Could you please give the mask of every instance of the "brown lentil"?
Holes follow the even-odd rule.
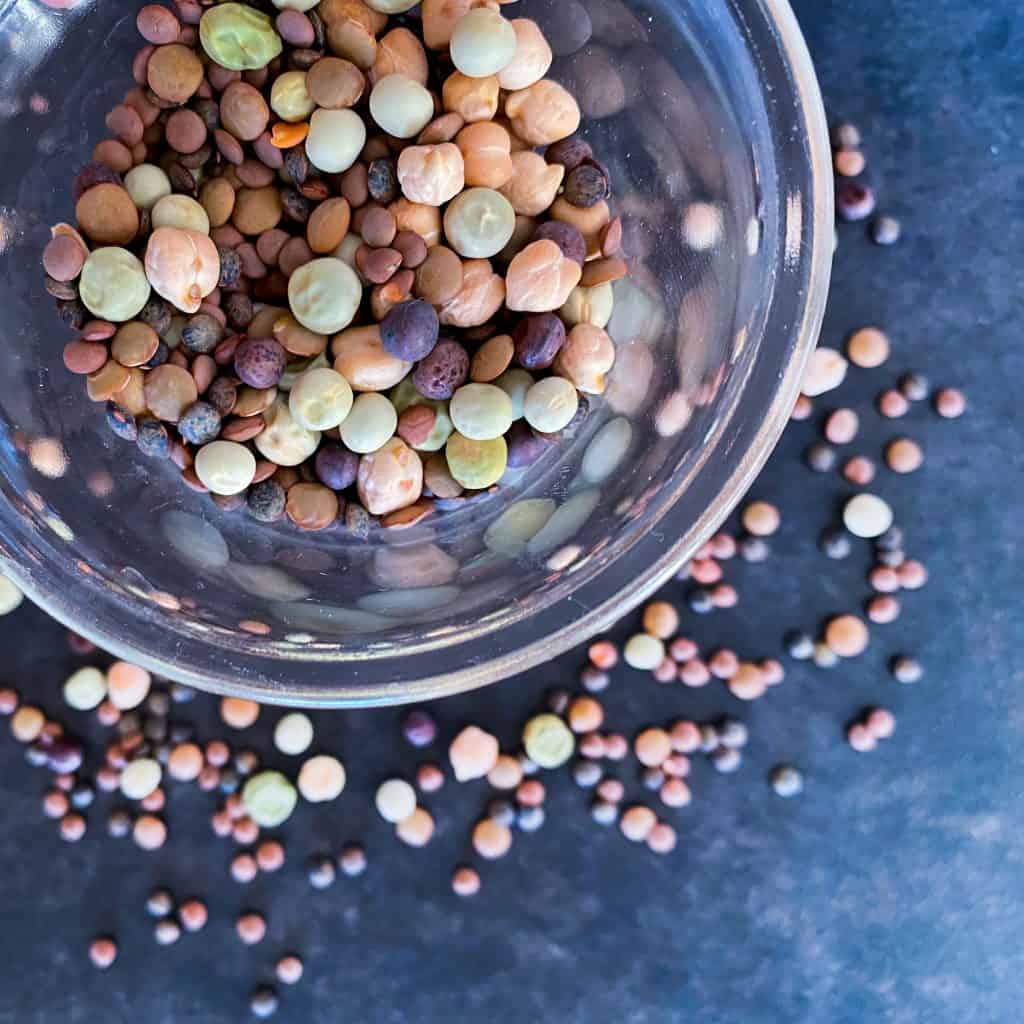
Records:
[[[951,419],[960,417],[966,409],[966,399],[962,392],[954,388],[945,388],[935,392],[934,401],[935,410],[941,417]]]
[[[912,473],[920,467],[924,459],[922,450],[918,444],[909,438],[899,438],[889,443],[885,450],[886,464],[892,471],[902,474]]]

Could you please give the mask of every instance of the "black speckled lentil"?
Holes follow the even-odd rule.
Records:
[[[905,398],[911,401],[921,401],[927,398],[930,390],[930,384],[926,377],[918,373],[909,372],[899,378],[899,389]]]
[[[243,331],[248,328],[254,316],[253,302],[249,296],[241,292],[231,292],[226,295],[222,302],[222,307],[230,327],[237,331]]]
[[[903,550],[899,549],[893,549],[876,552],[877,561],[882,565],[893,568],[898,568],[905,560],[905,554]]]
[[[567,173],[564,180],[564,197],[571,205],[581,208],[589,208],[608,198],[611,193],[610,183],[606,172],[593,162],[586,161]]]
[[[749,738],[749,729],[742,721],[731,718],[723,718],[717,723],[716,728],[719,742],[721,746],[739,749],[747,745]]]
[[[839,186],[836,193],[836,212],[842,220],[850,222],[862,221],[871,216],[875,209],[876,203],[876,198],[872,188],[860,182],[848,181]]]
[[[582,788],[592,788],[601,780],[603,773],[601,766],[598,762],[582,758],[576,760],[573,765],[572,773],[575,784]]]
[[[750,536],[742,537],[738,546],[741,558],[748,563],[757,563],[764,562],[770,556],[770,548],[768,544],[763,538]]]
[[[287,497],[285,490],[278,482],[270,478],[250,487],[247,494],[247,506],[249,514],[258,521],[270,523],[281,519],[284,514]]]
[[[600,692],[608,688],[610,681],[610,677],[608,673],[603,671],[595,666],[588,664],[581,669],[580,674],[580,682],[582,686],[587,692],[594,693]]]
[[[644,787],[655,792],[665,783],[665,773],[659,768],[655,766],[645,768],[641,774],[641,781]]]
[[[906,655],[900,655],[893,658],[890,665],[891,671],[895,679],[902,684],[912,684],[917,682],[923,677],[924,669],[920,662],[914,657]]]
[[[799,770],[788,764],[779,764],[772,768],[769,777],[770,784],[777,795],[781,797],[788,798],[798,795],[803,790],[803,777]]]
[[[349,877],[357,877],[365,872],[367,865],[367,859],[363,846],[358,843],[349,843],[344,846],[338,858],[338,864],[342,872]]]
[[[599,799],[594,801],[591,806],[591,817],[597,824],[609,826],[615,823],[618,817],[619,811],[617,805],[613,803]]]
[[[258,1018],[265,1019],[274,1015],[278,1009],[279,1001],[275,989],[270,986],[260,986],[251,993],[249,1004],[252,1014]]]
[[[381,158],[371,162],[368,169],[367,180],[367,186],[370,196],[375,202],[386,205],[398,199],[399,186],[396,167],[392,160],[385,158]]]
[[[191,687],[185,684],[176,682],[171,684],[169,694],[172,702],[180,704],[188,703],[195,699],[196,691]]]
[[[728,774],[737,771],[742,763],[742,755],[739,749],[733,747],[721,746],[711,753],[711,759],[714,767],[719,773]]]
[[[899,220],[891,216],[881,215],[874,219],[871,225],[871,238],[874,243],[881,246],[890,246],[896,244],[901,236],[901,225]]]
[[[156,349],[148,362],[143,367],[144,370],[154,369],[158,366],[165,364],[169,358],[170,350],[165,341],[159,341]]]
[[[874,540],[874,545],[877,551],[889,551],[902,549],[904,545],[904,534],[902,529],[898,526],[892,526],[884,533]]]
[[[486,807],[486,816],[491,820],[506,827],[512,827],[516,820],[516,807],[512,801],[499,797],[489,801]]]
[[[163,336],[171,327],[173,314],[169,303],[160,298],[154,296],[149,299],[137,318],[152,327],[158,335]]]
[[[336,870],[334,862],[331,858],[323,855],[314,855],[307,861],[307,877],[313,888],[320,890],[328,888],[336,881]]]
[[[71,300],[57,300],[56,309],[60,321],[73,330],[80,330],[84,325],[88,317],[87,311],[82,303],[76,299]]]
[[[133,441],[137,440],[138,432],[135,417],[111,400],[106,403],[106,417],[108,425],[115,435],[127,441]]]
[[[170,696],[167,691],[153,689],[146,698],[145,707],[150,714],[158,716],[165,716],[169,713],[170,707]]]
[[[545,152],[545,158],[548,163],[560,164],[565,167],[567,173],[581,165],[585,161],[593,158],[593,150],[589,143],[577,136],[571,136],[549,145]]]
[[[240,255],[233,249],[223,246],[218,246],[218,252],[220,259],[220,274],[218,282],[218,286],[222,288],[235,288],[242,276],[242,261]]]
[[[284,168],[292,182],[297,186],[302,185],[306,180],[309,174],[309,161],[306,155],[304,146],[298,146],[284,151]]]
[[[156,743],[161,743],[165,741],[167,737],[168,731],[167,723],[165,718],[156,716],[151,716],[146,719],[143,728],[143,735],[150,741]]]
[[[286,188],[281,191],[280,195],[282,206],[285,216],[294,221],[303,224],[307,222],[312,211],[312,205],[310,201],[294,189]]]
[[[166,165],[165,170],[171,183],[173,192],[196,198],[198,193],[198,188],[195,177],[178,159]]]
[[[236,753],[234,759],[235,770],[243,777],[247,776],[258,770],[260,763],[260,759],[257,753],[249,749],[243,749]]]
[[[568,691],[559,688],[550,690],[545,694],[545,700],[548,710],[557,715],[564,715],[570,702],[571,697]]]
[[[218,785],[219,790],[225,794],[230,794],[235,792],[239,789],[241,782],[239,774],[234,769],[225,767],[220,769]]]
[[[168,889],[160,887],[151,891],[146,900],[146,910],[149,915],[158,918],[166,917],[174,911],[175,905],[173,895]]]
[[[189,722],[172,722],[170,726],[170,741],[175,744],[190,742],[194,739],[195,733],[195,726]]]
[[[824,473],[830,471],[835,467],[837,456],[834,448],[824,442],[817,442],[809,445],[804,454],[805,463],[812,471]]]
[[[809,660],[814,654],[814,642],[810,634],[802,631],[790,631],[784,638],[784,642],[788,654],[796,660]]]
[[[520,807],[516,817],[516,824],[521,831],[526,832],[534,832],[538,830],[543,826],[546,817],[545,812],[542,806]]]
[[[703,753],[709,753],[715,750],[719,745],[719,739],[717,731],[714,725],[706,723],[699,726],[701,739],[699,749]]]
[[[132,818],[131,814],[128,810],[121,808],[116,808],[109,813],[106,826],[108,835],[114,838],[122,838],[128,835],[132,829]]]
[[[852,543],[849,535],[845,530],[833,527],[828,527],[819,536],[818,545],[821,551],[829,558],[835,560],[841,560],[847,558],[852,550]]]
[[[137,421],[137,433],[136,444],[140,451],[148,457],[164,459],[170,456],[170,439],[167,429],[161,421],[154,418],[147,417]]]
[[[216,408],[206,401],[196,401],[182,415],[178,424],[178,431],[184,440],[193,444],[202,445],[214,440],[220,434],[221,418]]]
[[[714,604],[710,590],[703,588],[699,588],[690,591],[687,597],[688,604],[691,610],[698,614],[708,614],[713,610]]]

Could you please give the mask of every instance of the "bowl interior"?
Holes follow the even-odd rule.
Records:
[[[73,335],[58,321],[38,263],[52,223],[73,220],[70,180],[105,133],[103,115],[131,86],[135,5],[87,3],[61,13],[25,0],[1,11],[0,126],[11,145],[0,173],[0,290],[4,307],[0,412],[0,551],[11,572],[46,609],[107,648],[198,686],[296,703],[351,703],[414,699],[488,682],[579,641],[644,597],[722,519],[750,481],[784,423],[803,359],[816,338],[827,279],[831,208],[823,119],[807,57],[786,4],[716,0],[523,0],[513,15],[537,19],[557,54],[551,74],[576,93],[584,113],[584,133],[610,171],[632,276],[614,284],[614,310],[608,329],[618,353],[609,388],[531,469],[507,474],[497,491],[454,502],[414,527],[356,535],[342,525],[313,534],[223,511],[183,486],[174,464],[149,460],[108,430],[103,410],[62,366],[61,348]]]

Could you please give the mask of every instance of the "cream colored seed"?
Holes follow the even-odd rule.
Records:
[[[339,372],[327,367],[320,367],[303,372],[293,386],[289,394],[289,407],[292,417],[301,427],[311,431],[321,431],[338,427],[348,415],[354,400],[352,390],[347,380]]]
[[[366,141],[366,129],[362,118],[351,109],[318,109],[311,115],[309,131],[305,143],[306,155],[313,166],[326,173],[341,173],[354,164]]]
[[[375,805],[378,812],[385,821],[396,824],[409,818],[416,809],[416,795],[412,786],[404,780],[395,778],[383,782],[378,788],[375,795]]]
[[[826,347],[818,347],[811,355],[807,364],[801,384],[801,393],[812,398],[828,392],[839,386],[845,378],[848,366],[847,360],[836,350]]]
[[[63,687],[63,694],[65,702],[71,707],[77,710],[90,710],[98,706],[106,698],[107,692],[106,679],[102,671],[95,667],[90,666],[79,669],[67,678]]]
[[[631,667],[642,670],[652,670],[665,658],[665,648],[661,640],[648,634],[644,633],[631,636],[623,648],[623,658]]]
[[[218,440],[204,446],[195,454],[194,469],[201,482],[214,494],[231,495],[244,491],[251,483],[256,471],[256,461],[252,453],[242,444],[235,442]]]
[[[128,171],[124,178],[124,186],[137,207],[141,209],[151,209],[161,198],[171,195],[172,187],[168,175],[158,166],[151,164],[141,164]]]
[[[450,53],[452,61],[460,72],[470,77],[481,78],[496,74],[505,68],[515,57],[517,45],[517,37],[513,26],[496,11],[483,7],[469,11],[455,23],[450,43]]]
[[[559,311],[561,318],[570,325],[587,324],[603,329],[607,327],[614,310],[614,295],[611,281],[593,287],[575,287]]]
[[[532,20],[525,18],[518,18],[511,21],[516,40],[515,52],[511,61],[497,73],[500,87],[507,91],[524,90],[544,77],[550,67],[553,57],[552,50],[539,26]]]
[[[397,838],[410,846],[418,848],[426,845],[432,837],[434,830],[434,820],[428,811],[421,807],[416,807],[412,813],[404,820],[396,824],[395,830]]]
[[[392,74],[378,80],[370,95],[369,106],[371,116],[384,131],[398,138],[410,138],[418,134],[434,116],[433,98],[428,90],[416,82],[402,75]]]
[[[294,712],[286,715],[279,720],[275,726],[273,740],[278,750],[287,755],[297,755],[303,753],[311,744],[313,740],[313,725],[308,716],[299,712]]]
[[[159,199],[152,208],[151,221],[153,229],[167,227],[191,230],[204,234],[210,234],[210,221],[205,209],[196,200],[184,195],[168,195]]]
[[[864,538],[872,538],[880,536],[892,525],[893,515],[891,507],[880,497],[866,492],[855,496],[846,503],[843,510],[843,522],[847,529],[856,536]]]
[[[489,440],[505,435],[512,423],[512,403],[509,397],[501,388],[494,385],[471,383],[456,390],[449,404],[449,415],[456,430],[464,436],[473,440]]]
[[[294,419],[289,405],[279,396],[264,414],[265,428],[254,440],[255,447],[263,457],[281,466],[297,466],[315,453],[320,441],[320,433],[306,428]]]
[[[374,391],[357,395],[349,414],[341,425],[340,431],[342,440],[349,449],[359,454],[374,452],[385,444],[392,436],[397,426],[398,417],[393,404],[384,396]]]
[[[551,769],[557,768],[569,760],[575,748],[575,740],[571,731],[560,717],[549,712],[534,717],[527,722],[523,732],[523,744],[528,757],[542,768]]]
[[[569,424],[575,415],[578,408],[578,394],[571,381],[559,376],[553,376],[542,379],[532,386],[526,395],[524,403],[524,415],[528,424],[536,430],[546,433],[553,433],[561,430]]]
[[[512,236],[515,228],[515,211],[506,198],[493,189],[481,188],[470,188],[458,195],[448,206],[444,215],[444,232],[453,249],[463,257],[487,259],[501,252]]]
[[[131,762],[122,770],[120,778],[120,790],[128,799],[141,800],[153,793],[159,787],[162,777],[162,768],[157,760],[149,758],[140,758]]]
[[[84,305],[95,317],[117,323],[130,320],[142,310],[149,298],[150,284],[143,264],[134,254],[121,247],[104,247],[95,250],[87,257],[79,278],[79,295]]]
[[[362,286],[355,272],[343,261],[333,256],[313,260],[296,270],[288,280],[288,300],[293,316],[303,327],[320,334],[333,334],[342,330],[350,324],[359,307],[363,292]]]
[[[409,146],[400,153],[397,164],[397,176],[404,195],[411,201],[432,206],[441,206],[459,194],[464,186],[464,164],[461,150],[454,143],[444,143],[436,145]]]

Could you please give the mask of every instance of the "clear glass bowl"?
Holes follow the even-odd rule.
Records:
[[[61,325],[43,285],[40,257],[51,223],[72,219],[71,179],[105,133],[103,115],[130,87],[137,4],[81,2],[66,12],[23,0],[0,8],[0,136],[6,141],[0,177],[0,363],[5,381],[0,398],[0,563],[44,610],[113,653],[200,688],[290,704],[349,705],[417,700],[479,686],[546,660],[610,624],[664,581],[718,525],[750,485],[787,420],[805,358],[816,342],[826,296],[833,237],[831,169],[824,115],[810,59],[785,0],[527,0],[513,9],[540,22],[558,55],[551,74],[572,87],[585,111],[584,131],[611,172],[633,276],[615,284],[615,311],[609,327],[619,355],[609,388],[573,433],[526,474],[405,530],[354,537],[342,525],[315,535],[225,512],[183,486],[173,463],[150,461],[108,431],[102,406],[87,402],[82,381],[65,371],[60,354],[71,333]],[[66,468],[54,468],[55,441],[64,448]]]

